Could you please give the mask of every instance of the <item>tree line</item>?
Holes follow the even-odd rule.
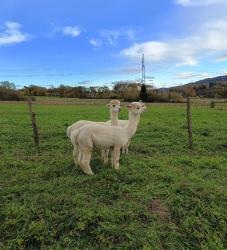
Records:
[[[74,87],[65,85],[60,85],[57,87],[52,87],[48,88],[32,84],[32,85],[22,87],[24,88],[17,89],[14,83],[8,81],[0,82],[0,100],[25,100],[27,96],[35,97],[38,96],[49,96],[71,98],[78,98],[101,99],[119,99],[127,101],[134,101],[141,100],[149,102],[183,102],[185,97],[194,97],[198,96],[203,97],[217,97],[210,94],[213,91],[205,85],[197,86],[188,86],[165,89],[165,92],[160,89],[154,89],[152,85],[147,85],[136,82],[130,81],[122,81],[114,82],[112,88],[105,86],[94,86],[90,87],[82,86],[78,86]],[[215,85],[211,87],[216,89],[216,91],[219,95],[219,97],[227,97],[227,88],[222,86],[221,88]],[[202,93],[202,96],[198,95]]]

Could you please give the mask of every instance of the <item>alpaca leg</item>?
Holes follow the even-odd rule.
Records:
[[[130,138],[129,140],[125,147],[125,154],[128,154],[129,148],[128,150],[131,140]]]
[[[108,162],[109,149],[105,150],[102,150],[102,157],[104,164],[107,164]]]
[[[82,167],[83,151],[79,148],[78,151],[79,151],[78,156],[78,161],[80,166]]]
[[[73,156],[75,164],[78,165],[79,164],[78,157],[79,155],[79,151],[78,146],[76,147],[74,147],[73,152]]]
[[[91,169],[90,165],[91,155],[91,151],[87,150],[83,152],[82,166],[82,170],[85,171],[83,172],[89,175],[94,175]]]
[[[113,154],[114,164],[114,168],[115,170],[119,170],[119,166],[120,152],[120,147],[115,147],[113,151],[114,153]]]
[[[111,153],[111,166],[114,167],[114,150],[112,150]]]
[[[104,162],[105,153],[105,150],[101,150],[101,157]]]
[[[122,149],[122,154],[127,154],[128,152],[128,148],[126,144]]]

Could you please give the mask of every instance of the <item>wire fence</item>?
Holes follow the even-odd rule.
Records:
[[[165,152],[176,149],[180,145],[187,150],[202,148],[209,150],[214,150],[221,147],[225,152],[227,148],[227,102],[202,101],[188,98],[185,103],[153,103],[147,104],[148,110],[142,115],[137,134],[133,139],[131,150],[137,152],[146,153]],[[65,101],[60,103],[47,102],[41,103],[32,102],[24,103],[20,109],[20,104],[16,105],[8,105],[6,110],[3,106],[0,111],[2,117],[1,126],[8,125],[8,130],[4,127],[1,140],[10,145],[13,141],[28,143],[36,151],[40,152],[44,149],[52,147],[53,151],[62,146],[67,150],[71,147],[66,135],[66,128],[74,122],[81,120],[106,121],[110,119],[107,104],[110,100],[88,100],[79,100],[75,103]],[[126,109],[119,115],[119,119],[127,119],[127,112]],[[147,148],[141,145],[145,140],[147,143]]]

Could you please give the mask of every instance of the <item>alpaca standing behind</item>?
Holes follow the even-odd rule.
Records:
[[[74,130],[71,135],[71,139],[74,147],[79,147],[79,153],[78,158],[74,161],[78,161],[82,169],[85,173],[89,175],[93,175],[90,165],[91,154],[94,146],[98,148],[106,150],[113,147],[111,158],[112,166],[118,171],[119,167],[120,149],[125,146],[126,146],[131,137],[135,134],[138,124],[138,119],[144,110],[140,102],[133,102],[127,106],[129,113],[129,121],[127,127],[113,126],[104,125],[96,124],[89,124],[82,127],[78,130]]]
[[[107,122],[111,125],[117,125],[118,123],[118,112],[120,112],[121,111],[120,102],[119,100],[111,100],[109,104],[106,104],[109,106],[110,110],[110,117],[112,119]],[[67,135],[70,139],[71,134],[73,130],[78,129],[83,126],[89,124],[93,124],[97,123],[102,124],[106,124],[106,122],[100,122],[84,120],[81,120],[74,123],[70,126],[67,129]]]

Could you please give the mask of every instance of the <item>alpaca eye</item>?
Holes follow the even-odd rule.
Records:
[[[112,106],[115,107],[115,105]]]
[[[138,106],[137,109],[140,109]]]

